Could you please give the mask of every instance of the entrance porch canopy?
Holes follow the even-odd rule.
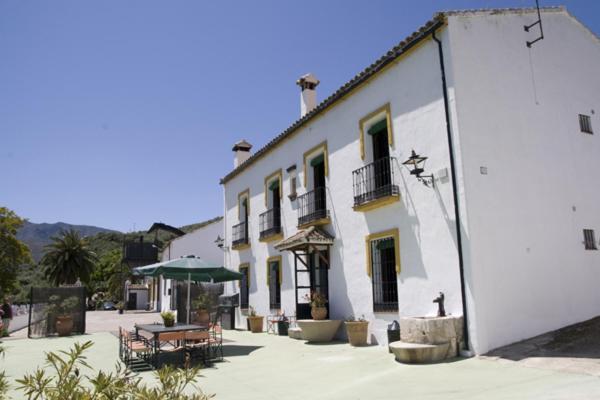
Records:
[[[274,245],[275,249],[282,251],[288,250],[294,252],[297,250],[305,250],[308,248],[323,248],[324,245],[328,247],[333,244],[334,238],[324,231],[314,226],[312,226],[305,229],[300,230],[295,234],[281,241]]]
[[[280,251],[291,251],[294,255],[295,290],[296,310],[296,316],[298,320],[311,318],[311,308],[306,296],[300,296],[300,291],[309,291],[305,294],[311,294],[314,292],[319,292],[329,298],[328,278],[329,260],[329,247],[333,244],[334,238],[326,232],[314,226],[301,230],[288,238],[281,241],[273,246]],[[325,306],[329,309],[329,303]]]

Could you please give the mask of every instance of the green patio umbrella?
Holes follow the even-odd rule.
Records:
[[[190,313],[190,287],[192,281],[203,282],[217,283],[238,280],[242,279],[242,274],[206,261],[192,255],[136,268],[132,272],[137,275],[150,276],[156,277],[161,276],[165,278],[183,281],[187,281],[188,286],[187,291],[187,298],[186,321],[189,325]]]

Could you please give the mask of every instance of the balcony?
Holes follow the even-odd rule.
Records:
[[[260,229],[259,234],[259,240],[264,242],[269,241],[275,240],[282,237],[281,234],[281,212],[280,208],[272,208],[263,213],[259,215],[259,225]]]
[[[232,227],[232,250],[240,250],[249,247],[248,226],[247,222],[242,222]]]
[[[397,173],[396,168],[397,163],[394,157],[386,157],[375,161],[363,167],[353,171],[354,211],[366,211],[380,207],[394,202],[399,200],[399,188],[394,177]]]
[[[327,209],[326,192],[326,187],[320,187],[297,197],[298,205],[298,227],[303,228],[314,225],[322,225],[330,223],[329,209]]]

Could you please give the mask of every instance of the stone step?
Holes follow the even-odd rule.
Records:
[[[404,363],[427,363],[440,361],[448,358],[449,343],[437,344],[427,344],[411,343],[400,341],[389,343],[389,348],[394,355],[397,361]]]
[[[298,327],[293,327],[295,328],[289,328],[288,331],[288,336],[291,338],[301,340],[303,339],[302,333],[302,329]]]

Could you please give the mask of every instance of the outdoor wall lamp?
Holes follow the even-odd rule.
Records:
[[[221,250],[225,251],[228,251],[229,249],[229,248],[225,246],[225,240],[218,235],[216,241],[215,239],[215,243]]]
[[[426,186],[429,187],[429,185],[434,185],[434,175],[422,175],[424,172],[424,167],[425,161],[429,158],[416,154],[414,150],[411,150],[411,156],[402,164],[409,168],[410,174],[413,175],[421,182]]]

